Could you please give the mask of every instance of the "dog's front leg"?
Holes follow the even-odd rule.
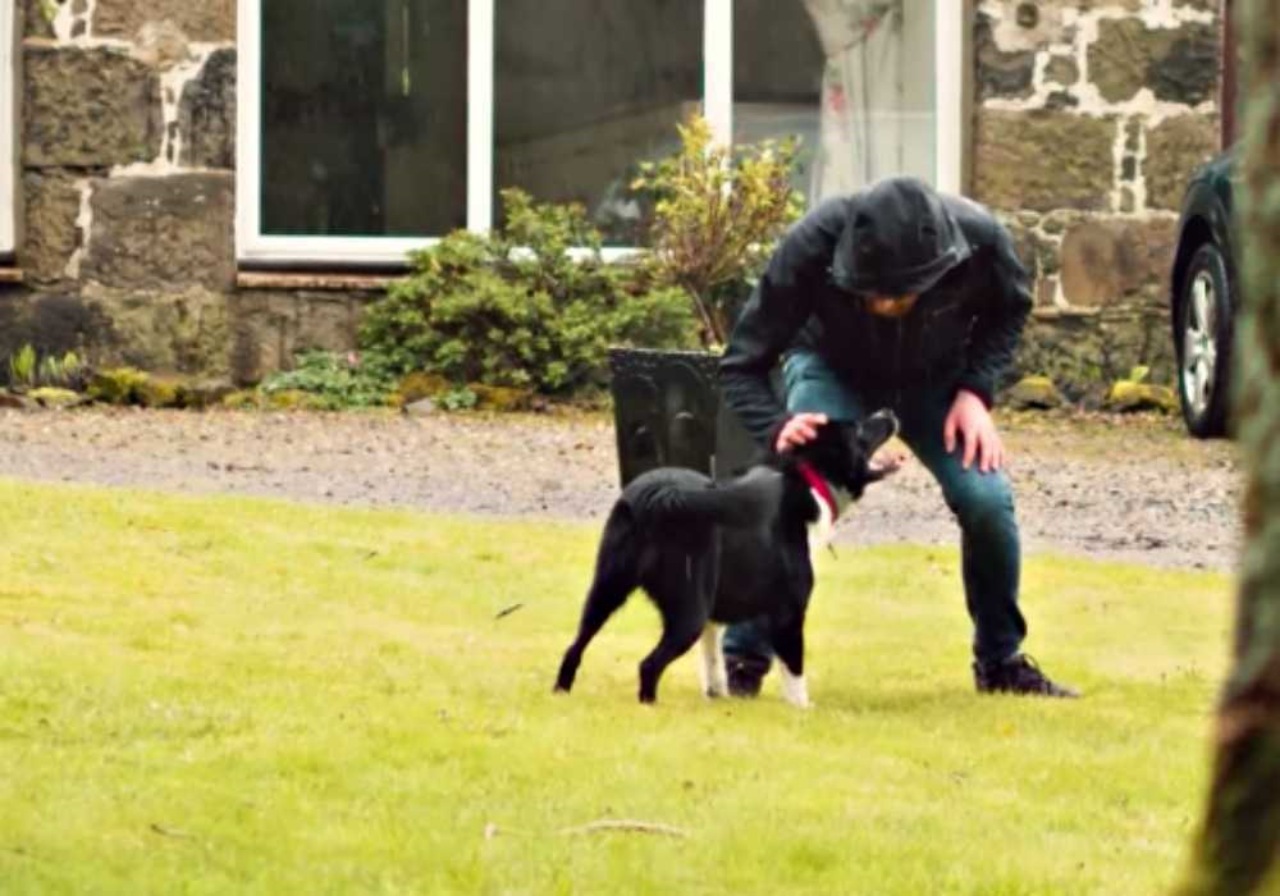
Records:
[[[779,661],[783,697],[789,703],[798,708],[806,709],[811,706],[804,674],[804,656],[805,652],[803,630],[804,618],[802,610],[800,617],[781,624],[774,624],[773,641],[775,652]]]
[[[781,671],[782,692],[785,700],[792,705],[802,709],[808,709],[812,705],[809,698],[806,680],[803,674],[797,675],[792,672],[785,663],[780,663]]]
[[[703,692],[709,698],[723,697],[728,695],[727,675],[723,647],[724,625],[709,621],[703,630],[701,638],[701,664],[700,669]]]

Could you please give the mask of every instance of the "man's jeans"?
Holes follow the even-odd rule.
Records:
[[[1026,633],[1026,624],[1017,604],[1020,569],[1020,544],[1011,487],[1003,471],[980,474],[975,460],[966,471],[962,466],[962,445],[948,455],[943,442],[944,422],[955,394],[954,384],[878,392],[855,391],[843,383],[817,354],[797,352],[787,357],[783,370],[788,412],[820,412],[835,420],[858,420],[881,408],[892,408],[901,422],[900,437],[935,478],[961,528],[962,570],[967,608],[974,625],[973,655],[982,663],[1000,661],[1015,655]],[[772,654],[764,621],[751,621],[729,627],[724,646],[727,655],[767,659]]]

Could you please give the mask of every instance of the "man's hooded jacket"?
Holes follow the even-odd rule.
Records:
[[[1028,277],[1006,229],[983,207],[965,198],[941,195],[914,178],[889,178],[854,194],[824,201],[796,224],[782,240],[739,318],[719,367],[725,399],[757,440],[767,442],[787,416],[769,384],[769,376],[782,354],[797,349],[816,351],[853,391],[894,403],[903,391],[924,385],[969,390],[990,406],[1000,373],[1010,364],[1032,303]],[[866,309],[865,295],[899,296],[913,293],[921,296],[909,313],[897,318],[879,317]]]

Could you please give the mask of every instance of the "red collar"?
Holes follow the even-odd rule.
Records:
[[[830,509],[832,522],[839,517],[839,509],[835,497],[827,481],[807,462],[801,460],[796,463],[797,468],[811,489],[816,493],[818,497],[826,503]]]

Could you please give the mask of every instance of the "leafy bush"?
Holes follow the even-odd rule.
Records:
[[[795,140],[765,141],[728,148],[714,143],[708,121],[695,114],[678,128],[682,146],[676,154],[659,162],[642,164],[634,188],[652,193],[655,203],[647,265],[656,283],[686,290],[701,320],[704,345],[723,345],[749,282],[761,272],[777,239],[802,211],[804,198],[792,188],[790,180],[798,148]]]
[[[475,383],[531,389],[545,395],[564,395],[604,382],[607,349],[615,343],[684,348],[693,342],[693,319],[686,294],[675,288],[653,288],[645,273],[634,265],[605,263],[601,256],[601,238],[578,205],[535,204],[522,190],[502,191],[507,224],[487,236],[458,230],[430,248],[411,255],[412,275],[392,286],[387,296],[368,308],[361,328],[361,350],[377,354],[394,375],[422,369],[441,374],[459,386]]]
[[[297,355],[294,369],[271,375],[259,388],[268,397],[293,393],[304,393],[312,397],[307,403],[308,407],[333,410],[346,408],[375,407],[387,404],[396,383],[387,366],[375,357],[320,351],[309,351]]]

